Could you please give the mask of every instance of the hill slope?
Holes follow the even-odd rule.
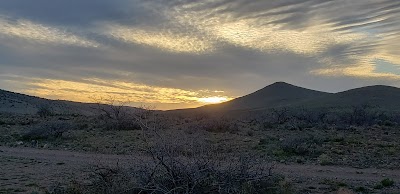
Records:
[[[0,91],[0,112],[12,113],[25,114],[35,114],[41,106],[45,106],[50,107],[53,112],[58,113],[65,113],[88,114],[92,111],[88,105],[83,103],[63,101],[54,100],[50,100],[42,98],[21,94],[2,90],[1,90]]]
[[[366,105],[366,104],[375,107],[388,110],[400,110],[400,88],[393,87],[389,86],[378,85],[374,86],[370,86],[359,88],[353,89],[346,91],[337,93],[321,98],[314,99],[310,101],[301,104],[306,107],[325,108],[343,108],[355,106]]]
[[[59,100],[51,100],[33,96],[11,92],[3,90],[0,90],[0,113],[5,113],[28,114],[36,114],[39,108],[45,106],[50,108],[54,113],[59,114],[71,114],[92,115],[96,113],[97,104],[76,102]],[[136,110],[136,108],[128,107],[129,109]],[[106,105],[100,105],[103,106],[108,106]]]
[[[292,85],[287,83],[281,82],[277,82],[248,95],[241,97],[235,99],[227,102],[215,105],[209,105],[201,108],[203,109],[222,110],[242,110],[265,109],[279,107],[293,106],[313,99],[330,96],[331,94],[329,93],[312,90]]]
[[[176,110],[172,112],[211,111],[248,111],[284,107],[291,108],[302,107],[315,109],[322,108],[346,108],[366,104],[386,110],[396,111],[400,111],[400,88],[380,85],[374,86],[369,86],[332,94],[308,89],[281,82],[278,82],[265,87],[255,92],[221,104],[209,105],[193,109],[188,109]],[[42,98],[0,90],[0,112],[24,114],[35,114],[41,106],[49,106],[55,113],[64,114],[78,114],[89,115],[93,114],[95,104],[55,100],[50,100]]]

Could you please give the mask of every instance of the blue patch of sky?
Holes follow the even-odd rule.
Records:
[[[375,66],[375,72],[378,73],[389,73],[393,74],[400,75],[400,64],[394,64],[389,62],[385,60],[377,59],[378,60],[374,60]]]

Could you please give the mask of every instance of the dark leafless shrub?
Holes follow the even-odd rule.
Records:
[[[304,107],[301,107],[301,108],[294,111],[293,110],[292,117],[294,119],[300,121],[306,124],[313,125],[322,124],[326,123],[328,114],[329,113],[327,110],[323,109],[308,109]]]
[[[240,158],[231,160],[229,164],[227,163],[204,157],[198,158],[181,159],[166,157],[155,157],[156,165],[150,171],[146,170],[139,173],[144,178],[139,181],[144,186],[143,190],[147,192],[164,193],[245,193],[280,193],[281,188],[277,187],[279,182],[283,180],[282,177],[269,175],[268,171],[264,171],[253,166],[254,162],[248,158]]]
[[[320,154],[321,152],[321,144],[325,141],[323,140],[325,139],[310,135],[302,135],[304,136],[299,136],[291,137],[284,139],[281,143],[281,149],[287,153],[296,155],[305,156],[316,156]]]
[[[94,108],[97,112],[99,123],[104,129],[109,130],[135,130],[140,129],[140,125],[136,121],[134,118],[134,108],[126,106],[128,103],[128,101],[123,101],[117,100],[112,97],[107,97],[109,98],[104,98],[94,99],[96,102],[96,106],[92,108]]]
[[[371,106],[367,104],[362,104],[364,105],[357,106],[353,106],[351,110],[349,120],[350,118],[350,124],[361,125],[366,125],[370,124],[375,116],[375,112],[370,108],[372,108]]]
[[[22,138],[28,140],[49,139],[55,139],[59,138],[67,131],[75,128],[75,126],[69,122],[63,121],[52,121],[48,122],[40,123],[34,126],[26,133],[22,135]]]
[[[221,118],[217,119],[210,119],[204,120],[199,123],[197,123],[201,129],[210,132],[219,133],[234,132],[239,130],[239,128],[237,122],[232,120]]]
[[[269,194],[292,193],[292,189],[282,176],[272,174],[271,168],[264,169],[251,158],[241,157],[232,159],[228,162],[224,161],[220,161],[202,156],[198,157],[185,158],[179,157],[169,157],[165,156],[157,156],[146,163],[139,165],[133,169],[109,168],[98,168],[94,171],[93,176],[89,184],[74,185],[63,190],[64,191],[74,191],[74,193],[92,193],[101,194],[124,193],[154,193],[158,194],[171,193],[184,193],[191,194],[214,193],[264,193]]]

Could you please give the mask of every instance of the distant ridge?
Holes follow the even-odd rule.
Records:
[[[304,88],[283,82],[276,82],[261,89],[253,93],[219,104],[209,105],[192,109],[170,110],[173,111],[228,111],[247,111],[286,107],[287,108],[309,108],[313,109],[324,108],[347,108],[355,106],[367,104],[377,108],[393,111],[400,111],[400,88],[381,85],[369,86],[353,89],[337,93],[328,93]],[[49,106],[57,113],[62,113],[81,114],[86,115],[93,114],[93,110],[94,104],[90,103],[85,103],[57,100],[52,100],[6,91],[0,89],[0,113],[5,112],[23,114],[35,114],[40,106],[46,105]]]
[[[362,105],[367,105],[388,110],[400,110],[400,88],[390,86],[380,85],[376,85],[372,86],[368,86],[349,90],[331,95],[324,98],[319,98],[309,102],[305,103],[304,106],[309,107],[321,107],[330,108],[334,107],[339,108],[343,108]]]
[[[261,89],[253,93],[235,99],[224,103],[213,105],[203,107],[207,109],[230,110],[249,110],[253,109],[282,107],[286,106],[290,106],[313,99],[321,97],[329,96],[330,93],[323,92],[304,88],[296,86],[283,82],[276,82]]]
[[[313,109],[326,108],[347,108],[362,105],[368,105],[377,108],[393,111],[400,111],[400,88],[381,85],[369,86],[358,88],[336,93],[329,93],[312,90],[296,86],[283,82],[277,82],[252,93],[232,100],[224,103],[213,105],[209,105],[198,108],[199,110],[216,111],[249,110],[259,110],[283,107],[290,108],[309,108]]]

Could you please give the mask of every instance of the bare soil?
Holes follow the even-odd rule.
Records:
[[[101,154],[74,152],[70,151],[24,148],[20,148],[0,147],[0,193],[21,193],[42,192],[61,183],[65,183],[74,180],[83,180],[90,175],[91,168],[94,166],[119,166],[128,167],[136,162],[143,162],[146,157],[139,155],[123,155]],[[299,193],[331,193],[339,187],[348,187],[354,190],[364,188],[370,191],[367,193],[400,193],[400,170],[379,169],[371,168],[360,169],[348,167],[328,166],[301,164],[265,164],[275,166],[273,172],[285,175],[293,184]],[[395,186],[378,190],[372,188],[384,178],[389,178],[395,181]]]

